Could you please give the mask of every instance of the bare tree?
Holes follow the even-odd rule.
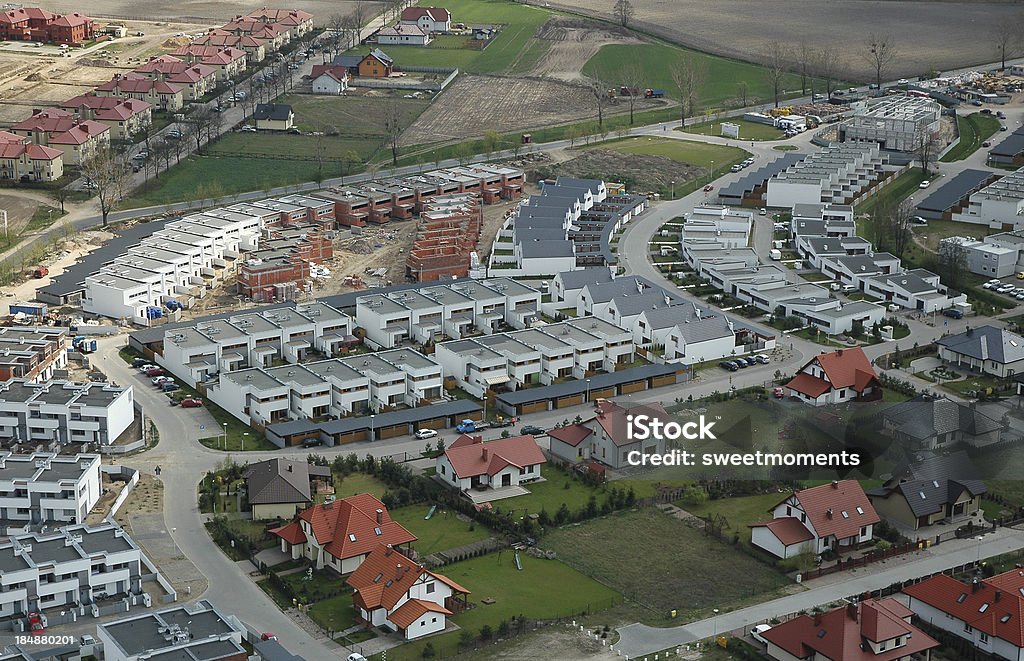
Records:
[[[608,84],[599,73],[595,72],[590,78],[589,90],[594,98],[597,112],[597,119],[599,126],[603,127],[603,113],[610,100],[609,93]]]
[[[326,42],[330,47],[332,54],[337,55],[342,45],[347,26],[347,17],[339,13],[334,13],[329,16],[326,23],[326,28],[329,33],[326,37]]]
[[[967,252],[959,237],[952,237],[941,241],[939,245],[936,270],[942,281],[950,287],[959,288],[967,271]]]
[[[622,85],[625,89],[629,108],[629,123],[633,126],[635,106],[638,100],[643,98],[645,91],[644,85],[647,75],[637,59],[635,58],[625,64],[620,71]]]
[[[186,117],[185,121],[193,126],[193,131],[192,136],[195,142],[197,154],[201,154],[201,150],[204,134],[209,141],[209,131],[212,120],[212,116],[218,114],[213,112],[209,108],[203,107],[196,107]]]
[[[172,145],[164,140],[160,140],[155,142],[151,148],[149,158],[146,162],[152,161],[154,169],[154,177],[158,179],[160,173],[161,165],[164,165],[164,169],[169,168],[169,157],[172,151]]]
[[[790,66],[791,58],[788,47],[778,41],[772,41],[768,45],[764,58],[764,74],[773,94],[774,106],[779,108],[783,82]]]
[[[384,106],[382,115],[384,123],[384,129],[386,137],[386,141],[390,148],[392,153],[392,164],[397,165],[398,159],[400,152],[400,138],[404,128],[402,119],[401,107],[396,100],[391,100]]]
[[[191,143],[193,127],[187,123],[179,125],[182,134],[180,138],[172,143],[176,163],[180,163],[181,158],[183,154],[187,153],[186,146]]]
[[[925,176],[928,176],[931,167],[935,159],[938,146],[936,135],[925,132],[918,138],[915,153],[920,163]]]
[[[1019,16],[1016,20],[1002,21],[997,25],[993,34],[996,46],[997,53],[999,54],[1001,65],[1000,69],[1005,69],[1007,59],[1012,59],[1018,53],[1023,42],[1022,33],[1024,29],[1024,16]]]
[[[125,197],[131,178],[131,171],[123,154],[111,148],[107,147],[99,150],[81,166],[82,174],[94,184],[101,211],[103,226],[107,225],[109,213],[117,203]]]
[[[344,19],[342,26],[343,44],[342,49],[345,50],[355,47],[359,44],[359,39],[362,26],[360,18],[353,14],[348,14]]]
[[[741,100],[741,107],[746,107],[747,105],[749,90],[749,86],[747,82],[742,80],[737,83],[737,92]]]
[[[882,79],[888,72],[899,55],[899,51],[894,38],[890,35],[872,34],[866,43],[864,57],[873,69],[875,73],[875,83],[881,90]]]
[[[613,9],[614,16],[623,27],[628,26],[634,16],[635,10],[631,1],[629,0],[616,0]]]
[[[801,83],[801,94],[806,95],[809,81],[811,84],[812,100],[813,98],[813,70],[816,54],[814,50],[806,41],[801,41],[793,50],[793,56],[795,69],[800,77]]]
[[[911,202],[905,201],[893,206],[885,220],[888,224],[889,246],[891,252],[897,257],[902,259],[912,240],[912,229],[913,207]]]
[[[314,158],[317,164],[317,168],[314,178],[319,188],[324,179],[324,166],[327,153],[326,133],[324,125],[315,125],[313,133],[313,152]]]
[[[706,76],[706,66],[703,60],[699,59],[695,56],[683,56],[676,64],[671,73],[674,82],[680,93],[680,128],[684,127],[687,119],[695,115],[700,93]]]
[[[816,69],[818,74],[823,80],[825,84],[825,94],[826,98],[831,97],[833,87],[838,71],[840,65],[838,52],[834,46],[825,46],[818,51],[818,56],[816,62]]]

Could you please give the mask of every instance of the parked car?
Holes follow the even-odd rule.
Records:
[[[278,639],[277,635],[271,632],[263,632],[260,637],[262,641],[268,641],[270,640],[277,641]]]
[[[308,448],[317,447],[323,445],[323,440],[319,438],[310,438],[303,441],[302,446],[304,448]]]
[[[991,141],[985,141],[982,143],[982,147],[987,148],[991,147]]]
[[[943,310],[942,314],[949,318],[956,319],[960,319],[963,317],[963,313],[961,310],[954,308],[950,308]]]
[[[346,661],[367,661],[365,657],[358,653],[353,653],[348,656]]]
[[[161,388],[163,392],[167,393],[176,391],[182,388],[177,384],[172,381],[168,381],[161,384]]]
[[[161,376],[165,374],[164,370],[159,367],[154,367],[145,371],[146,376],[150,377]]]
[[[173,381],[172,377],[164,376],[157,376],[153,378],[152,377],[151,382],[155,385],[159,385],[166,381]]]
[[[184,408],[198,408],[203,406],[202,400],[198,398],[185,398],[180,401],[180,406]]]
[[[924,180],[919,184],[919,188],[921,189],[925,189],[929,187],[931,183],[930,180]]]
[[[784,388],[780,386],[773,389],[773,396],[778,399],[782,399],[785,395]]]
[[[148,360],[140,357],[133,359],[132,364],[132,368],[140,368],[144,366],[150,364]]]
[[[770,364],[770,357],[766,354],[760,354],[755,356],[758,361],[763,364]]]
[[[1008,131],[1008,127],[1005,125],[1001,125],[999,129],[1001,132],[1005,132]]]
[[[751,631],[751,637],[757,641],[766,645],[768,644],[766,639],[761,635],[772,628],[769,624],[760,624],[753,627]]]
[[[761,209],[760,207],[758,214],[761,216],[766,216],[767,214],[767,209],[762,207]]]
[[[723,361],[719,364],[721,368],[731,372],[735,372],[739,369],[738,365],[732,361]]]
[[[736,173],[734,172],[739,172],[742,168],[742,166],[738,164],[731,166],[730,171],[731,172]]]
[[[521,428],[520,433],[523,435],[544,435],[548,432],[542,428],[532,425],[526,425]]]
[[[979,100],[975,100],[971,102],[971,105],[976,107],[980,107],[983,105],[981,101]]]
[[[151,369],[158,367],[158,366],[148,362],[143,362],[138,368],[140,372],[145,372]]]
[[[704,192],[709,192],[713,190],[714,188],[714,186],[710,184],[707,184],[703,189]]]
[[[439,434],[436,430],[432,429],[419,429],[414,433],[415,438],[420,439],[426,439],[435,437]]]
[[[980,111],[983,114],[991,114],[992,112],[992,110],[988,108],[984,108],[984,109]]]
[[[242,132],[257,132],[257,130],[255,126],[249,125],[245,125],[240,128],[241,133]]]
[[[750,365],[745,358],[739,357],[732,360],[738,367],[742,369],[748,367]]]
[[[924,226],[928,226],[928,220],[920,216],[914,216],[912,219],[913,224]]]

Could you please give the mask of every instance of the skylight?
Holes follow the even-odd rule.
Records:
[[[926,496],[924,492],[920,490],[919,494],[921,499],[926,499]]]
[[[822,629],[817,633],[817,637],[820,639],[824,638],[826,634],[826,630]]]
[[[843,518],[846,519],[850,518],[849,517],[849,513],[846,511],[842,511],[841,513]]]
[[[968,593],[961,593],[959,597],[957,599],[957,603],[963,603],[966,599],[968,595],[966,594]]]
[[[382,531],[381,528],[377,527],[374,528],[375,535],[380,536],[382,535]]]
[[[932,483],[935,488],[939,488],[939,486],[940,486],[938,481],[933,480],[933,482]]]
[[[382,580],[383,576],[383,573],[378,573],[373,580],[373,583],[378,583]]]
[[[978,610],[979,613],[983,613],[988,609],[989,605],[987,602],[981,605]]]
[[[1012,615],[1008,613],[1006,614],[1000,618],[1000,621],[1005,624],[1005,623],[1009,622],[1012,616]]]
[[[864,515],[865,513],[864,509],[862,507],[858,506],[856,509],[857,513],[860,515]]]
[[[354,533],[350,533],[348,537],[351,542],[355,542],[356,540],[356,536]]]

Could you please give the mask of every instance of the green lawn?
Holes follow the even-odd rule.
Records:
[[[486,527],[477,523],[468,523],[458,519],[455,512],[438,510],[429,520],[423,519],[430,508],[425,505],[413,505],[390,511],[392,519],[398,522],[419,538],[412,546],[423,556],[450,549],[488,538],[490,534]]]
[[[877,194],[859,201],[856,205],[857,214],[871,214],[877,206],[884,201],[898,203],[920,190],[918,185],[925,179],[922,168],[914,167],[901,174],[895,181],[890,183]],[[922,191],[922,197],[930,191]]]
[[[311,619],[324,630],[337,632],[349,628],[355,624],[355,608],[353,604],[352,594],[345,594],[318,601],[309,608],[308,614]]]
[[[208,149],[211,156],[240,156],[257,160],[289,158],[310,163],[315,163],[315,145],[316,137],[275,132],[249,133],[233,132],[223,136]],[[332,172],[329,176],[337,176],[341,171],[340,160],[349,152],[355,152],[359,157],[360,162],[349,165],[349,170],[354,169],[374,156],[383,143],[383,136],[352,137],[324,136],[325,161],[331,164],[324,167]]]
[[[939,160],[943,162],[951,162],[964,160],[980,148],[983,142],[987,140],[998,131],[1000,124],[999,119],[993,115],[977,112],[967,115],[957,115],[957,123],[960,134],[960,142]]]
[[[727,123],[739,124],[740,128],[740,135],[739,140],[746,141],[780,140],[785,137],[784,132],[772,126],[736,118],[731,118],[723,121]],[[721,136],[721,122],[704,122],[685,127],[685,132],[706,135]]]
[[[334,475],[335,496],[339,499],[362,493],[368,493],[380,499],[388,489],[387,485],[375,477],[361,473],[352,473],[343,477],[337,474]]]
[[[981,240],[986,236],[999,232],[1000,230],[991,229],[986,226],[972,223],[965,223],[943,220],[929,220],[927,226],[913,226],[915,238],[933,252],[938,252],[940,240],[954,236],[965,236]]]
[[[608,149],[627,153],[660,156],[691,165],[707,168],[714,166],[717,172],[724,172],[733,164],[741,161],[748,157],[749,153],[739,148],[692,141],[667,138],[634,137],[620,140],[595,144],[593,148]]]
[[[530,513],[538,513],[543,509],[553,516],[564,503],[572,513],[586,506],[591,495],[596,495],[599,506],[604,497],[602,490],[586,486],[575,478],[561,471],[547,467],[543,472],[544,481],[533,483],[526,486],[530,494],[493,502],[494,507],[499,511],[522,510],[520,516]]]
[[[672,77],[672,72],[684,58],[693,58],[703,63],[706,69],[705,82],[698,95],[699,107],[721,107],[727,104],[738,106],[743,102],[737,87],[737,83],[744,82],[748,85],[747,100],[748,105],[771,100],[772,90],[765,77],[763,68],[754,64],[728,59],[690,50],[659,42],[639,45],[614,44],[603,46],[599,52],[584,65],[583,74],[611,81],[621,78],[625,68],[635,63],[643,72],[644,86],[665,89],[670,97],[679,99],[679,90]],[[782,89],[795,94],[800,94],[798,75],[787,75],[783,82]]]
[[[465,72],[489,74],[506,73],[524,73],[530,70],[546,52],[551,43],[533,38],[537,31],[551,16],[551,12],[539,8],[497,0],[453,0],[444,5],[458,21],[468,25],[477,24],[502,25],[502,30],[484,50],[457,48],[459,38],[444,38],[426,46],[390,46],[384,49],[395,61],[398,66],[455,67]],[[365,47],[351,52],[366,52]],[[421,2],[424,7],[433,3]]]
[[[495,630],[501,622],[519,616],[535,619],[569,618],[576,615],[604,610],[623,600],[618,593],[556,560],[542,560],[521,553],[522,571],[515,569],[513,551],[504,551],[445,566],[439,571],[472,592],[467,599],[474,607],[453,617],[453,622],[476,635],[485,624]],[[427,640],[404,645],[387,651],[387,661],[419,661]],[[458,631],[428,638],[441,659],[457,652],[459,635]],[[481,603],[483,599],[493,599],[495,603],[488,605]]]
[[[668,619],[671,610],[678,610],[682,621],[688,621],[713,607],[724,608],[773,594],[789,582],[784,576],[745,553],[706,535],[683,522],[654,508],[605,517],[579,525],[562,527],[545,537],[544,546],[555,550],[566,562],[618,590],[626,597],[650,609],[649,621],[660,622]]]
[[[399,111],[402,126],[409,126],[430,104],[430,100],[406,99],[400,90],[388,94],[386,99],[379,96],[324,96],[304,94],[287,95],[280,98],[279,102],[291,105],[295,113],[297,127],[304,131],[319,131],[326,127],[334,128],[341,132],[341,139],[373,137],[383,138],[386,134],[383,119],[380,111],[384,103],[396,105]],[[295,138],[300,138],[305,136],[284,136]],[[251,137],[255,134],[242,134]],[[329,150],[333,157],[334,152]]]
[[[679,504],[683,508],[698,516],[704,517],[718,515],[724,517],[728,532],[739,534],[740,542],[746,546],[753,549],[750,542],[751,534],[749,524],[768,520],[772,518],[770,510],[785,498],[785,494],[775,493],[769,493],[763,495],[718,499],[705,501],[702,505],[690,506]]]

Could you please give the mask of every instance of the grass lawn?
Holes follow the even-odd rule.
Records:
[[[772,126],[736,118],[729,118],[726,122],[740,125],[740,141],[751,140],[755,141],[772,140],[780,140],[784,138],[784,132]],[[721,136],[721,122],[704,122],[686,127],[684,132],[718,136]]]
[[[452,12],[458,21],[470,25],[475,24],[502,25],[501,32],[482,50],[455,47],[462,38],[441,39],[428,46],[389,46],[385,50],[399,66],[456,67],[465,72],[490,74],[505,73],[524,73],[532,69],[548,49],[551,43],[533,38],[537,31],[551,16],[551,12],[522,4],[505,2],[501,0],[453,0],[445,4],[445,8]],[[365,47],[351,52],[365,52]],[[432,3],[421,2],[424,7]]]
[[[716,171],[723,172],[734,163],[740,162],[750,155],[740,148],[667,138],[634,137],[620,140],[595,144],[594,148],[609,149],[626,153],[659,156],[698,167],[711,168],[713,163]]]
[[[335,495],[339,499],[362,493],[368,493],[378,498],[382,497],[388,488],[386,484],[374,477],[363,473],[352,473],[343,477],[334,473],[334,479]]]
[[[623,600],[617,592],[578,572],[560,561],[544,560],[521,554],[522,572],[516,569],[511,550],[498,554],[492,554],[445,566],[441,571],[446,576],[471,591],[468,600],[474,607],[452,618],[461,628],[477,634],[482,626],[487,625],[494,629],[501,623],[519,615],[535,619],[571,618],[576,615],[604,610]],[[388,650],[387,661],[419,661],[426,641],[419,641]],[[457,650],[459,635],[457,631],[429,638],[440,659],[453,655]],[[485,598],[495,599],[495,604],[487,605],[480,603]]]
[[[307,580],[306,571],[300,571],[280,577],[291,589],[301,603],[313,603],[334,597],[339,590],[344,590],[347,597],[351,600],[351,589],[345,586],[344,579],[334,572],[326,569],[324,570],[314,571],[311,579]]]
[[[1000,124],[999,119],[993,115],[977,112],[967,115],[957,115],[957,123],[960,134],[960,142],[939,160],[943,162],[951,162],[964,160],[980,148],[983,142],[988,139],[998,131]]]
[[[742,81],[748,85],[747,105],[771,99],[772,91],[765,77],[763,68],[757,65],[688,50],[662,42],[637,45],[615,44],[603,46],[598,53],[585,64],[582,71],[586,75],[606,80],[622,79],[625,67],[635,64],[642,70],[645,87],[666,89],[669,97],[679,99],[679,90],[672,77],[672,72],[684,58],[692,58],[702,63],[706,68],[704,83],[698,94],[699,105],[703,107],[720,107],[730,102],[737,106],[742,103],[742,94],[738,93],[737,84]],[[790,95],[799,94],[799,76],[787,75],[782,82],[782,88]]]
[[[208,430],[213,436],[199,439],[200,443],[208,448],[230,452],[248,451],[259,452],[279,449],[264,437],[262,433],[251,428],[208,399],[203,398],[203,404],[206,409],[217,422],[216,428]],[[198,396],[195,392],[186,392],[192,390],[183,385],[182,390],[175,393],[183,396]],[[227,423],[225,443],[224,423]]]
[[[380,110],[385,102],[398,106],[402,126],[409,126],[430,104],[430,100],[405,99],[402,92],[395,91],[386,98],[378,96],[348,96],[288,95],[281,97],[279,102],[292,105],[296,117],[296,126],[304,131],[318,131],[325,127],[332,127],[339,130],[343,138],[358,137],[384,137],[386,133]],[[286,136],[282,137],[300,138],[305,136]],[[336,155],[329,150],[330,155]]]
[[[563,527],[546,536],[543,545],[558,552],[561,559],[622,592],[624,596],[650,609],[652,622],[668,619],[670,610],[678,610],[684,622],[713,607],[724,608],[758,597],[762,599],[790,582],[785,577],[741,551],[707,536],[690,526],[656,509],[650,508],[594,520],[583,524]],[[637,553],[638,540],[642,540],[643,553]]]
[[[699,506],[678,504],[688,511],[698,516],[704,517],[718,515],[725,519],[726,531],[739,534],[740,543],[749,548],[754,548],[751,544],[751,535],[749,524],[769,520],[771,516],[769,510],[784,499],[785,494],[774,493],[769,494],[709,500]]]
[[[944,220],[929,220],[927,226],[913,226],[916,240],[933,252],[938,251],[940,241],[946,238],[954,236],[966,236],[980,240],[986,236],[1001,231],[991,229],[986,226],[972,223],[962,223]]]
[[[478,523],[472,524],[459,520],[454,512],[438,510],[429,520],[423,519],[429,509],[426,505],[413,505],[390,511],[391,517],[417,536],[418,540],[412,546],[422,555],[428,555],[488,538],[490,534],[486,527]]]
[[[589,487],[573,477],[563,472],[549,467],[543,471],[544,481],[526,485],[529,494],[493,502],[495,509],[500,511],[521,510],[525,513],[538,513],[543,509],[553,516],[564,503],[572,513],[587,505],[591,495],[596,495],[599,506],[604,498],[604,490]]]
[[[210,156],[239,156],[259,160],[288,158],[315,164],[315,142],[318,138],[311,136],[267,132],[257,133],[232,132],[223,136],[209,149]],[[351,171],[374,156],[383,143],[383,136],[351,137],[324,136],[325,162],[325,172],[331,172],[324,177],[338,176],[341,172],[340,160],[349,152],[353,152],[359,156],[359,162],[346,165]]]
[[[782,151],[794,151],[798,150],[798,147],[794,145],[777,145],[772,147],[773,150]]]
[[[969,391],[976,390],[983,390],[992,389],[993,393],[1005,387],[1006,379],[999,379],[988,376],[968,375],[965,379],[954,381],[943,382],[942,387],[955,393],[963,395]]]
[[[885,201],[890,201],[894,204],[901,202],[919,190],[919,184],[925,179],[922,168],[914,167],[905,172],[878,193],[861,201],[856,204],[856,213],[861,214],[869,214],[873,212],[877,205]]]
[[[308,612],[310,618],[326,631],[340,631],[355,625],[355,608],[353,604],[352,594],[345,594],[318,601],[311,606]]]

